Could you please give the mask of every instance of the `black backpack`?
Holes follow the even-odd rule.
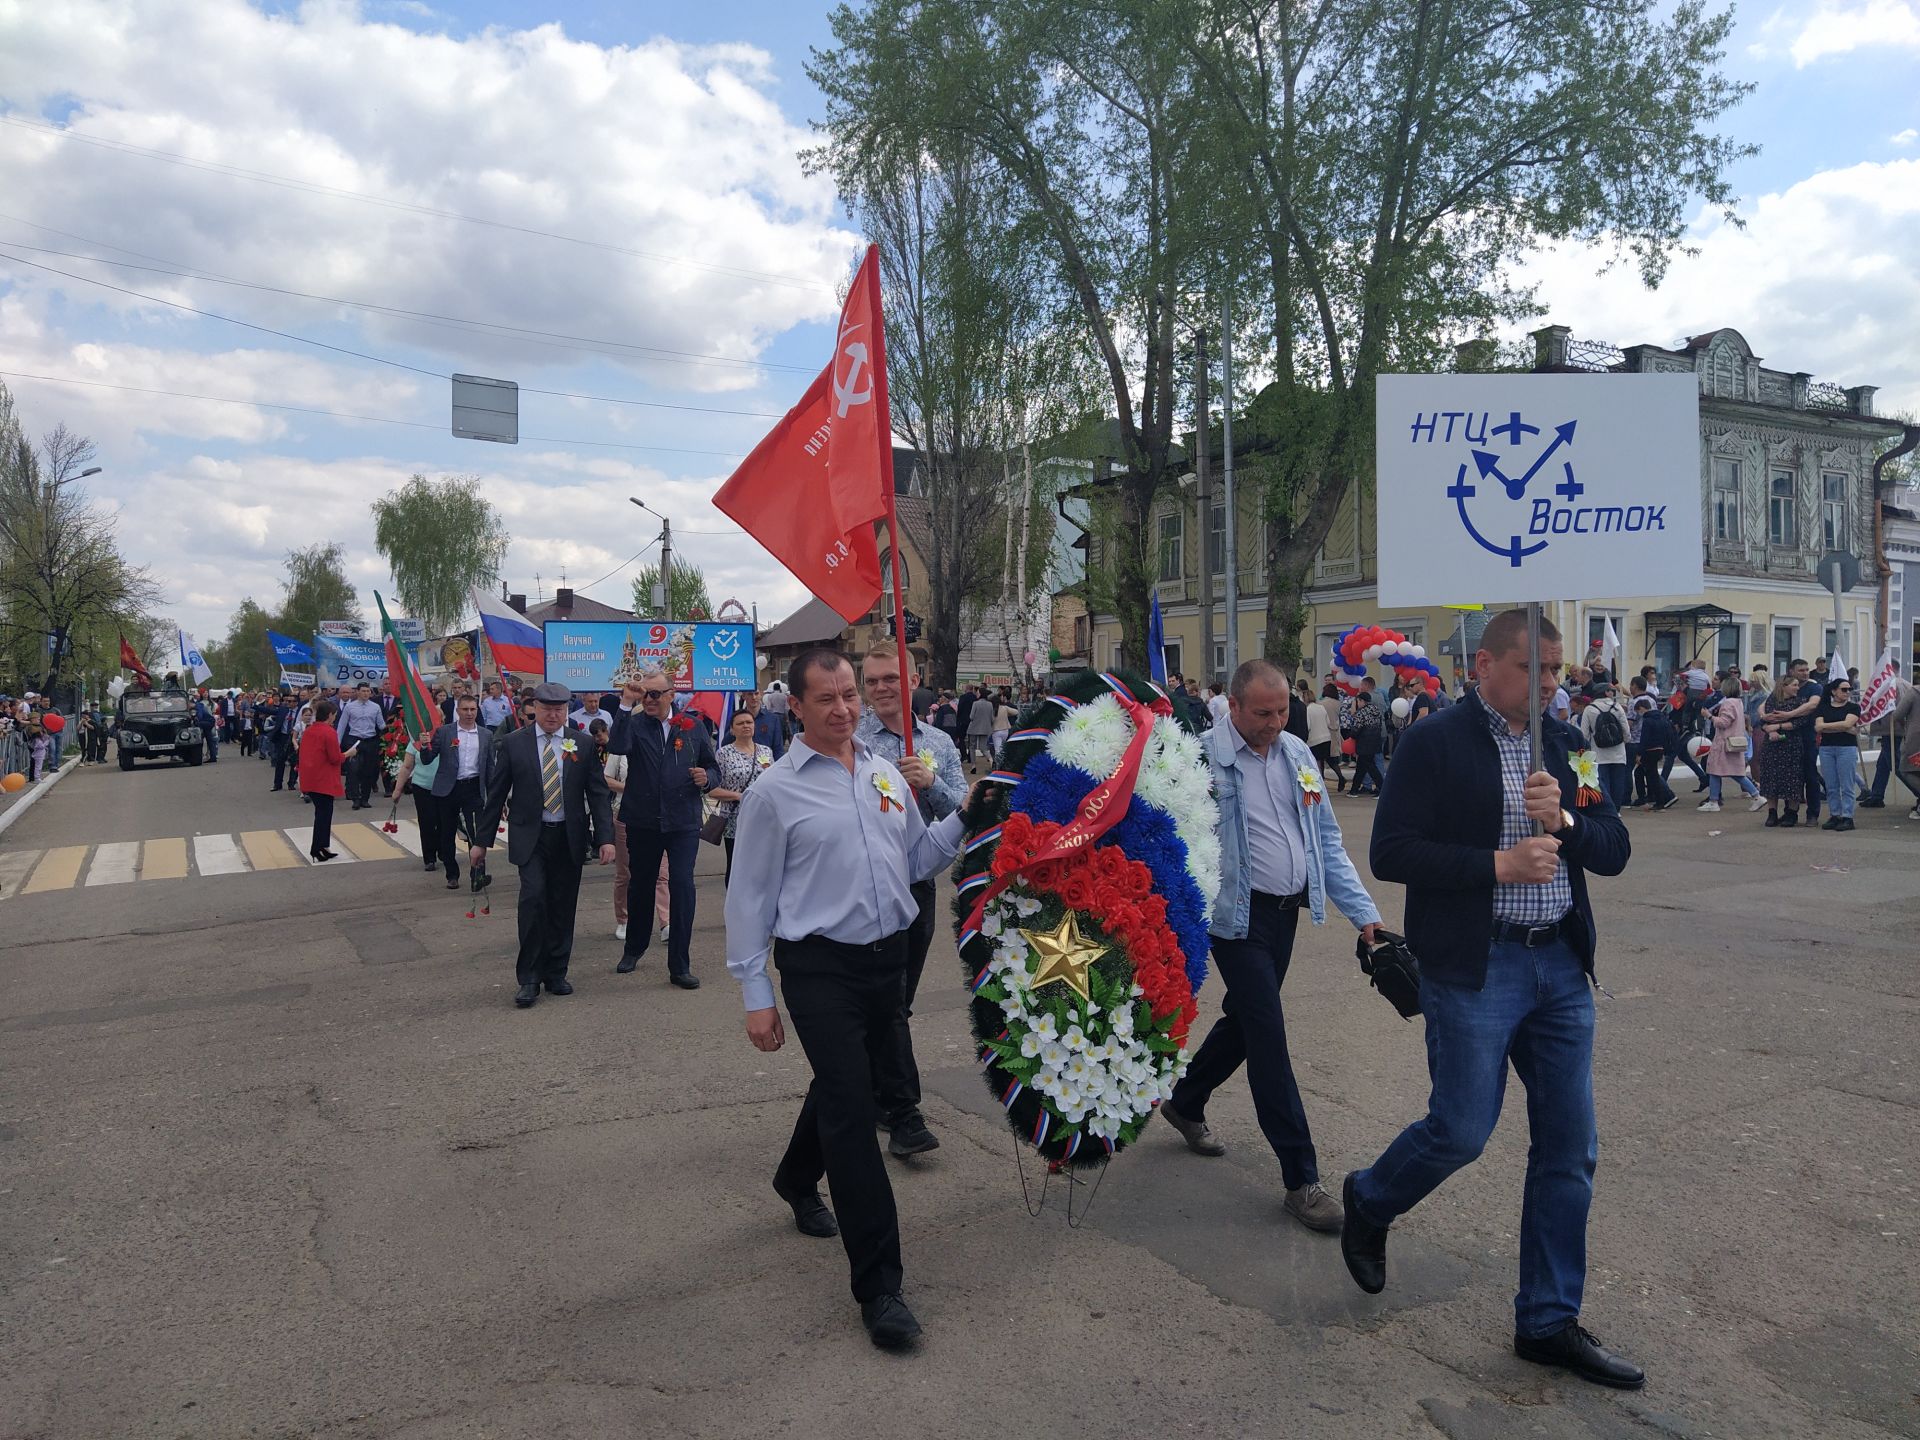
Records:
[[[1613,748],[1626,744],[1626,732],[1616,708],[1610,707],[1595,710],[1592,732],[1592,738],[1596,746],[1602,748]]]

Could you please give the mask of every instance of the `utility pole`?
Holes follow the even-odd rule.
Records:
[[[1213,615],[1212,572],[1210,551],[1212,500],[1210,453],[1210,420],[1208,406],[1208,365],[1205,332],[1202,328],[1195,335],[1195,465],[1201,538],[1198,571],[1199,587],[1198,610],[1201,639],[1201,671],[1210,681],[1216,678],[1213,662]]]
[[[1230,295],[1225,295],[1222,302],[1223,327],[1222,346],[1223,392],[1223,474],[1226,624],[1225,629],[1226,670],[1229,679],[1239,665],[1236,512],[1232,412],[1234,403],[1231,343],[1232,328]]]
[[[675,618],[672,613],[673,605],[671,594],[671,562],[672,550],[670,521],[662,515],[661,566],[662,619],[669,620]]]

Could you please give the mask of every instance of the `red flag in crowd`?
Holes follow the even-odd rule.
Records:
[[[151,690],[152,684],[147,668],[122,634],[120,638],[120,662],[123,667],[134,672],[136,682],[142,690]]]
[[[891,512],[891,432],[886,399],[884,338],[881,325],[877,249],[870,247],[842,313],[835,355],[794,408],[769,433],[716,494],[714,504],[741,525],[814,593],[850,623],[870,611],[882,588],[874,521]]]

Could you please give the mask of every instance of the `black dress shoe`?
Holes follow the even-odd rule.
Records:
[[[424,871],[431,872],[439,868],[438,860],[433,859],[426,859],[424,862]]]
[[[905,1157],[928,1152],[939,1148],[940,1142],[928,1129],[922,1117],[915,1116],[910,1119],[892,1127],[887,1146],[889,1153],[897,1157]]]
[[[519,987],[514,998],[514,1002],[517,1007],[524,1008],[531,1007],[537,1000],[541,989],[537,983],[527,983]]]
[[[459,890],[461,882],[457,872],[450,872],[447,876],[445,883],[445,887],[450,890]]]
[[[1604,1348],[1597,1338],[1576,1321],[1571,1322],[1550,1336],[1535,1338],[1515,1335],[1514,1349],[1517,1356],[1530,1362],[1566,1369],[1583,1379],[1617,1389],[1638,1390],[1645,1385],[1645,1373],[1637,1366]]]
[[[776,1179],[773,1186],[776,1192],[793,1210],[795,1227],[802,1234],[817,1238],[831,1238],[839,1234],[836,1220],[815,1188],[804,1191],[789,1190]]]
[[[562,996],[573,993],[573,986],[563,977],[552,979],[545,982],[545,988],[551,995]]]
[[[634,955],[623,954],[615,969],[615,973],[626,974],[633,973],[637,967],[638,957]]]
[[[1355,1196],[1355,1172],[1349,1172],[1343,1181],[1342,1194],[1344,1216],[1341,1234],[1342,1255],[1355,1281],[1365,1293],[1378,1294],[1384,1289],[1387,1227],[1375,1225],[1361,1215]]]
[[[899,1294],[894,1293],[861,1303],[862,1319],[875,1347],[893,1350],[908,1348],[922,1335],[921,1326]]]
[[[674,974],[670,976],[670,983],[677,988],[688,990],[695,990],[700,988],[701,981],[690,973],[685,974]]]

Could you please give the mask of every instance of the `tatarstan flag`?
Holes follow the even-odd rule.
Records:
[[[408,738],[415,741],[432,730],[441,719],[411,662],[380,596],[375,592],[376,605],[379,609],[388,669],[388,687],[398,700]]]

